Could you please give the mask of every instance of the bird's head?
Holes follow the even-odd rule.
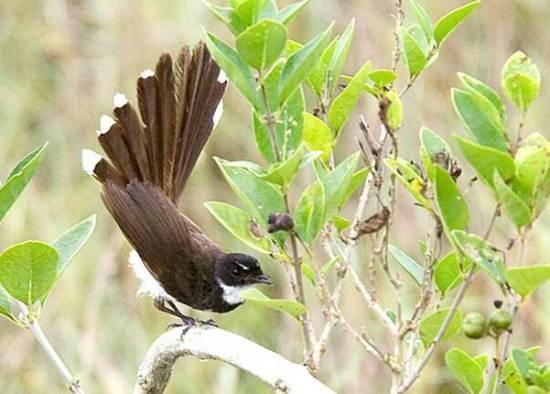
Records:
[[[264,274],[256,258],[245,254],[237,253],[225,254],[216,264],[216,277],[220,285],[229,287],[238,288],[248,287],[255,284],[271,284],[270,278]]]

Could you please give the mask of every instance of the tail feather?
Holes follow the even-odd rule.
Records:
[[[143,122],[145,125],[145,139],[150,161],[150,170],[151,176],[150,180],[153,184],[158,185],[162,184],[162,173],[163,169],[162,160],[162,143],[161,124],[157,114],[159,110],[157,81],[154,71],[148,70],[142,73],[139,78],[137,84],[137,88],[138,104]]]
[[[121,177],[125,179],[125,185],[135,180],[151,183],[161,189],[167,197],[175,203],[179,198],[204,146],[210,135],[218,117],[221,101],[226,85],[225,77],[220,79],[221,71],[210,55],[204,43],[199,43],[192,51],[187,47],[183,47],[174,64],[169,54],[161,55],[154,72],[150,69],[142,73],[137,81],[138,104],[142,122],[124,95],[116,94],[114,112],[116,120],[110,119],[100,131],[98,138],[112,165],[102,172],[101,176],[94,171],[95,177],[103,183],[111,176],[118,183]]]
[[[114,111],[115,116],[122,129],[128,148],[138,167],[140,180],[147,180],[151,179],[150,164],[149,154],[147,150],[147,146],[145,138],[145,133],[137,114],[133,107],[126,101],[122,106],[115,106]]]

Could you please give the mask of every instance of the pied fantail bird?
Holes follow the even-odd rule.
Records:
[[[109,160],[90,150],[82,150],[83,169],[102,184],[102,200],[124,235],[135,250],[130,254],[130,263],[141,282],[140,290],[152,296],[158,309],[179,317],[188,323],[193,320],[180,312],[173,301],[179,302],[197,310],[208,310],[221,313],[231,311],[244,302],[239,292],[255,284],[270,282],[255,258],[245,254],[224,252],[190,219],[179,211],[176,204],[183,192],[187,181],[222,111],[222,99],[227,83],[225,75],[212,58],[204,43],[199,43],[192,51],[187,47],[183,47],[174,64],[169,54],[162,54],[154,70],[145,70],[137,80],[137,98],[141,119],[123,94],[117,93],[114,98],[114,117],[101,116],[98,139]],[[183,197],[184,203],[193,197],[188,195]]]

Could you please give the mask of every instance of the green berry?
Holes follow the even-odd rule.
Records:
[[[489,324],[495,331],[498,334],[506,330],[511,326],[512,322],[512,317],[509,312],[504,310],[500,309],[492,313],[489,319]]]
[[[468,313],[464,318],[462,326],[465,334],[468,338],[475,339],[481,338],[485,335],[487,327],[487,322],[485,318],[481,313],[477,312]]]

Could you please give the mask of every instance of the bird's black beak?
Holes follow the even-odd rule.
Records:
[[[272,282],[270,278],[266,275],[262,274],[262,275],[256,277],[255,279],[255,283],[261,284],[265,284],[272,285]]]

